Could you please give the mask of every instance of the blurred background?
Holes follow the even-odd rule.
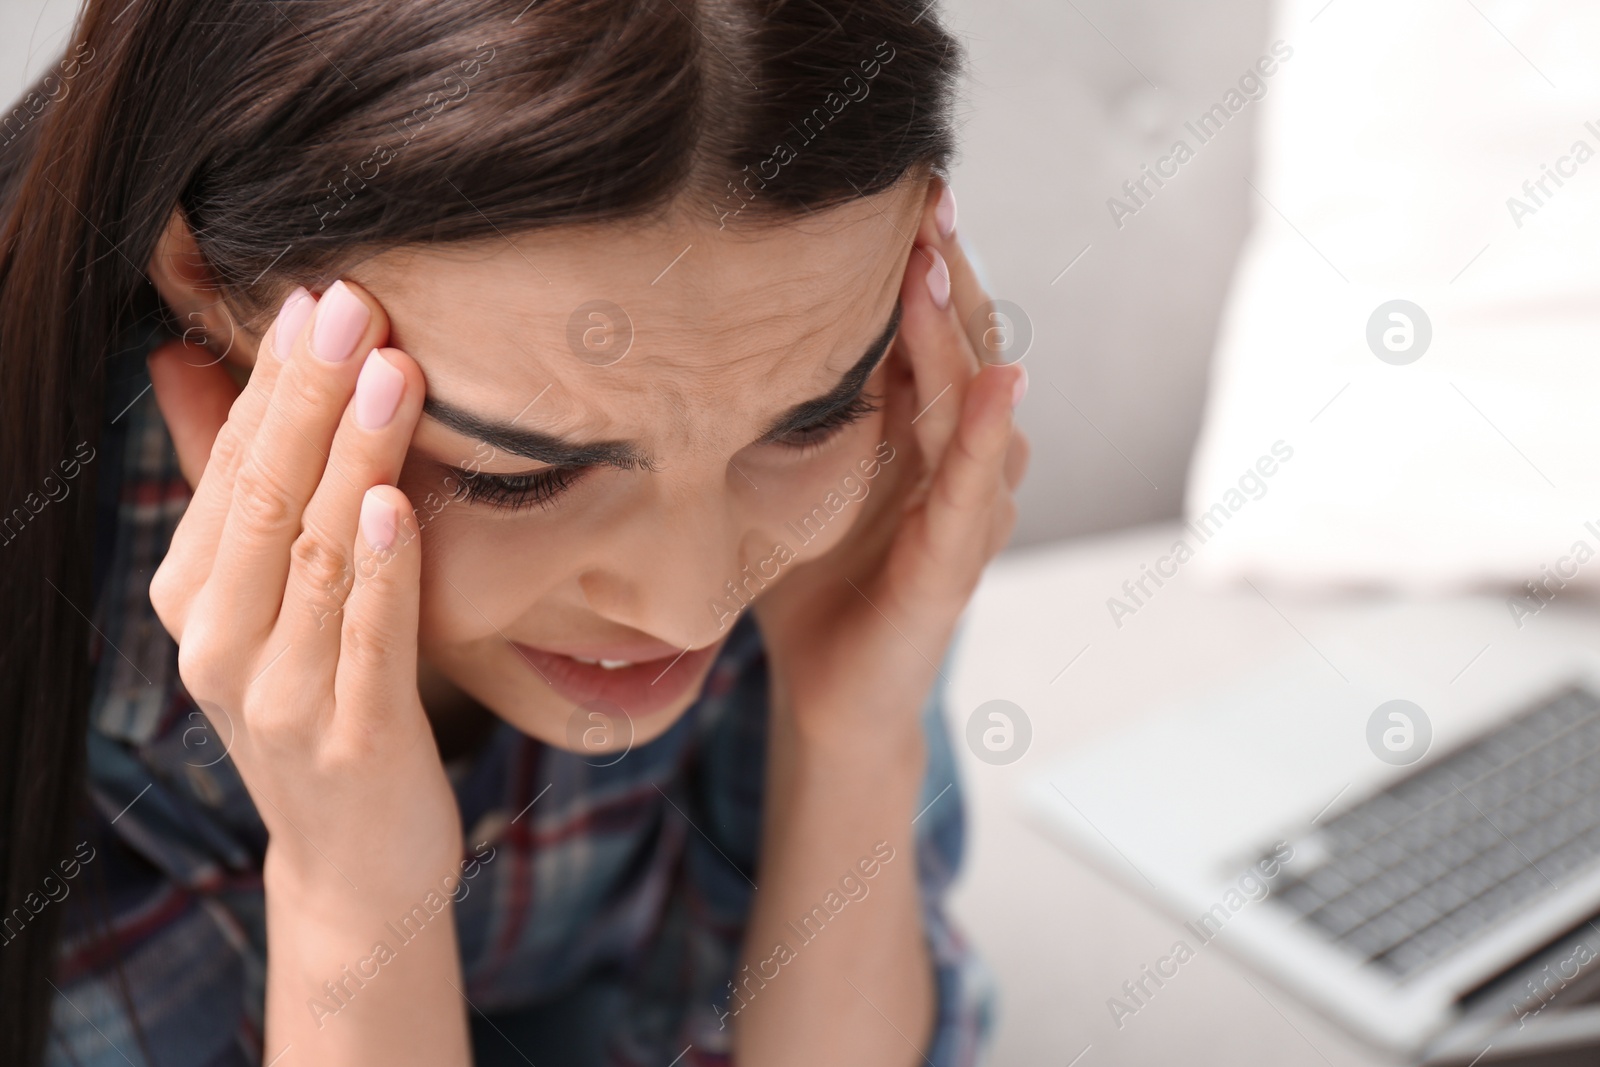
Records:
[[[1145,1064],[1384,1064],[1412,1062],[1353,1033],[1218,941],[1130,1015],[1114,1009],[1124,985],[1182,935],[1182,913],[1110,861],[1049,830],[1029,787],[1073,785],[1064,767],[1202,693],[1310,649],[1344,678],[1329,649],[1362,644],[1361,618],[1417,604],[1451,633],[1434,659],[1416,655],[1417,689],[1459,694],[1502,665],[1529,659],[1526,622],[1591,641],[1593,572],[1548,576],[1600,515],[1588,398],[1594,396],[1600,172],[1574,144],[1600,147],[1600,27],[1580,4],[1495,0],[1195,0],[946,0],[944,14],[969,49],[958,168],[959,233],[995,297],[1012,302],[1032,385],[1018,416],[1035,449],[1014,544],[991,571],[969,614],[947,706],[969,808],[971,834],[955,907],[1001,990],[993,1063],[1007,1067]],[[6,0],[0,8],[0,63],[12,98],[58,56],[77,5],[71,0]],[[1000,762],[970,738],[973,714],[1002,699],[1028,722],[1017,751]],[[1440,740],[1461,740],[1476,721],[1441,695],[1431,708]],[[1164,581],[1139,583],[1178,539],[1204,547]],[[1392,302],[1406,301],[1404,344],[1385,342]],[[1364,714],[1347,731],[1363,759]]]

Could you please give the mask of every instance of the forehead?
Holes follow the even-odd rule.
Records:
[[[831,388],[877,334],[895,299],[922,201],[922,184],[911,183],[758,231],[721,229],[678,213],[647,225],[569,227],[458,246],[401,249],[372,258],[350,273],[382,303],[391,320],[391,343],[416,358],[427,376],[429,393],[453,406],[509,422],[540,396],[538,426],[561,431],[579,424],[594,434],[636,429],[587,400],[661,396],[676,410],[726,403],[731,390],[746,398],[775,397],[773,411]]]

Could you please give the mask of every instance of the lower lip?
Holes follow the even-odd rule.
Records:
[[[680,701],[692,689],[698,689],[721,646],[719,642],[704,648],[685,652],[677,657],[646,661],[613,670],[581,662],[568,656],[513,643],[521,657],[557,694],[579,706],[596,701],[604,701],[614,705],[631,718],[642,718],[667,709]]]

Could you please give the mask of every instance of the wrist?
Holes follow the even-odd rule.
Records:
[[[262,878],[265,904],[269,918],[275,915],[292,916],[296,925],[309,924],[323,930],[338,930],[366,926],[368,917],[376,914],[371,900],[324,861],[321,870],[313,869],[288,850],[269,845],[262,864]]]
[[[268,913],[294,917],[295,924],[306,924],[334,933],[377,925],[422,909],[418,914],[439,915],[451,909],[454,900],[465,895],[459,859],[438,857],[384,877],[371,870],[341,870],[324,858],[305,859],[298,850],[276,849],[269,844],[262,866],[263,887]]]
[[[886,687],[880,691],[866,685],[841,694],[836,686],[794,686],[780,666],[770,676],[770,714],[774,729],[786,733],[789,743],[821,760],[840,763],[870,763],[910,759],[919,763],[925,754],[926,741],[922,721],[923,699],[908,699],[905,686]]]
[[[877,792],[898,792],[913,796],[924,776],[927,754],[927,743],[919,715],[906,709],[878,708],[870,715],[834,715],[822,708],[774,707],[771,726],[779,743],[775,753],[805,780],[819,780]]]

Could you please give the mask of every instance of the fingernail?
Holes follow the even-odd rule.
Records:
[[[364,495],[361,508],[360,525],[363,537],[374,551],[383,551],[389,548],[393,541],[396,527],[396,513],[394,507],[374,494],[374,490],[370,489]]]
[[[272,346],[273,353],[281,361],[288,361],[293,345],[315,307],[315,300],[303,286],[297,286],[286,298],[277,317]]]
[[[945,185],[936,205],[935,214],[936,225],[941,236],[948,237],[954,232],[957,216],[957,207],[953,192],[949,185]]]
[[[1017,408],[1025,395],[1028,387],[1028,373],[1025,366],[1018,365],[1020,373],[1013,387],[1011,403],[1013,411]]]
[[[925,276],[927,287],[936,306],[942,309],[948,305],[951,285],[948,269],[944,259],[936,249],[928,248],[926,250],[932,262]]]
[[[355,391],[355,421],[366,430],[380,430],[389,423],[397,409],[404,387],[404,374],[384,358],[377,349],[373,349],[365,361],[359,376]]]
[[[327,362],[342,362],[351,356],[370,319],[370,309],[340,280],[329,288],[318,305],[311,346],[315,355]]]

